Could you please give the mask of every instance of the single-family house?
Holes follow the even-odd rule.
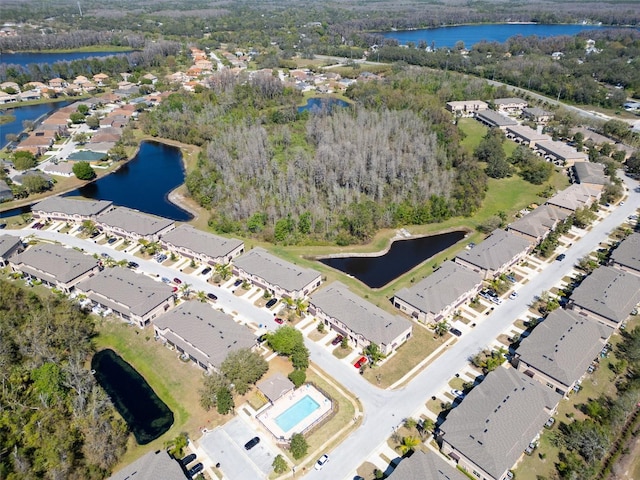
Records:
[[[252,349],[257,343],[257,338],[248,327],[236,323],[232,317],[214,308],[210,304],[196,301],[188,301],[183,303],[154,319],[153,326],[156,337],[163,343],[175,349],[208,372],[218,372],[221,365],[230,353],[243,349]]]
[[[164,248],[186,257],[190,258],[209,265],[222,264],[228,263],[244,252],[244,242],[236,239],[223,237],[199,230],[187,225],[181,225],[165,234],[161,240],[161,244]]]
[[[471,117],[475,113],[479,111],[487,110],[489,107],[487,103],[483,101],[479,100],[468,100],[466,101],[452,101],[446,103],[446,109],[454,114],[454,115],[462,117]]]
[[[20,253],[24,250],[24,247],[21,240],[19,236],[4,235],[0,235],[0,266],[4,267],[8,265],[8,260],[12,255]]]
[[[93,80],[98,86],[102,87],[106,85],[107,84],[110,77],[107,75],[103,73],[99,73],[93,76]]]
[[[73,249],[54,244],[36,244],[21,253],[11,256],[9,262],[13,271],[20,272],[30,278],[37,279],[47,286],[61,290],[67,293],[73,291],[77,284],[97,274],[100,267],[96,259]]]
[[[292,263],[281,259],[269,253],[264,249],[257,247],[236,258],[233,263],[233,272],[240,277],[269,292],[273,295],[287,297],[295,300],[307,297],[313,291],[321,285],[321,274],[314,270],[300,267]]]
[[[434,323],[442,321],[457,308],[476,294],[482,287],[482,274],[457,264],[452,261],[447,261],[436,271],[410,288],[404,288],[395,293],[393,300],[394,306],[414,318],[423,322]]]
[[[530,442],[536,439],[550,415],[554,413],[558,403],[562,396],[513,368],[500,367],[487,375],[485,379],[468,393],[460,405],[450,411],[446,419],[440,427],[439,440],[442,446],[442,452],[457,462],[458,466],[479,480],[506,480],[510,469],[518,462]]]
[[[108,480],[131,480],[135,478],[137,480],[153,480],[161,478],[164,480],[186,480],[187,478],[183,466],[164,449],[160,449],[149,452],[110,476]]]
[[[60,221],[81,223],[86,220],[96,221],[97,216],[109,210],[112,206],[112,202],[103,200],[90,200],[69,198],[57,196],[51,196],[42,201],[32,205],[31,210],[34,217],[45,221]]]
[[[546,319],[538,324],[530,335],[522,340],[516,352],[513,362],[519,371],[565,396],[569,394],[578,381],[585,373],[606,343],[613,332],[612,328],[590,318],[569,310],[557,309],[549,314]]]
[[[506,226],[507,231],[520,235],[529,240],[537,244],[546,238],[548,234],[555,229],[558,224],[566,219],[571,214],[565,211],[549,205],[542,205]]]
[[[614,267],[601,266],[592,272],[573,292],[569,301],[569,308],[582,315],[589,316],[607,325],[617,328],[630,314],[637,306],[640,301],[640,277],[626,271]]]
[[[501,229],[496,229],[488,237],[470,250],[466,250],[457,255],[455,259],[455,263],[462,265],[474,271],[481,273],[484,279],[494,278],[503,273],[509,268],[525,257],[529,252],[533,245],[532,241],[523,237]]]
[[[333,282],[333,283],[314,294],[310,298],[309,312],[314,315],[332,329],[348,338],[356,348],[365,348],[372,343],[377,344],[383,354],[388,355],[410,338],[412,333],[412,323],[398,315],[392,315],[353,293],[342,282]]]
[[[175,297],[172,287],[164,283],[156,281],[145,275],[138,274],[129,269],[118,267],[105,269],[97,275],[82,281],[76,286],[77,291],[85,295],[92,303],[95,312],[100,313],[109,312],[132,324],[142,328],[158,316],[175,305]]]
[[[521,113],[528,105],[527,101],[520,98],[509,97],[511,98],[500,98],[493,100],[493,104],[498,112],[509,113]]]
[[[96,221],[97,225],[103,228],[104,232],[108,234],[123,236],[134,241],[137,241],[142,239],[154,242],[159,241],[162,236],[174,228],[175,224],[173,220],[168,219],[144,213],[125,207],[116,207],[97,216]]]
[[[394,480],[468,480],[468,477],[452,466],[443,458],[431,450],[416,450],[408,456],[403,457],[401,461],[387,478]]]
[[[611,258],[613,266],[622,270],[636,275],[640,275],[640,232],[636,232],[624,239],[612,253]]]

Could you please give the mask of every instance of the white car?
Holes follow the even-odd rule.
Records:
[[[464,398],[465,395],[464,392],[461,391],[456,389],[452,389],[454,390],[451,390],[451,394],[458,398]]]
[[[514,300],[518,297],[518,293],[515,291],[514,291],[510,294],[509,298],[513,300]]]
[[[328,462],[329,458],[327,454],[323,454],[317,461],[314,467],[317,470],[321,470],[326,463]]]

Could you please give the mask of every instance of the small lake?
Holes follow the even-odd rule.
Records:
[[[318,260],[322,263],[354,277],[372,288],[380,288],[402,275],[421,263],[458,242],[466,236],[466,231],[454,231],[446,233],[412,239],[394,241],[386,254],[379,256],[359,256],[324,258]]]
[[[185,181],[185,173],[181,153],[179,148],[155,142],[144,141],[140,145],[139,150],[135,157],[116,171],[93,182],[67,193],[63,196],[72,196],[100,200],[111,200],[115,205],[127,207],[178,221],[187,221],[193,218],[191,214],[172,203],[168,199],[168,194]]]
[[[484,24],[443,27],[405,31],[382,32],[385,38],[392,38],[398,40],[401,45],[410,42],[417,43],[422,40],[430,47],[434,41],[436,48],[445,47],[454,47],[457,41],[462,41],[468,48],[482,41],[503,43],[509,38],[517,35],[528,36],[534,35],[541,37],[568,35],[572,36],[584,31],[608,28],[614,28],[595,25],[565,24],[525,24]]]
[[[30,64],[51,64],[62,61],[71,61],[95,57],[97,58],[118,55],[125,55],[131,52],[115,51],[102,51],[100,52],[74,52],[58,53],[36,52],[24,52],[8,53],[4,52],[0,54],[0,63],[4,63],[26,67]]]
[[[306,104],[302,106],[298,107],[298,112],[308,111],[311,113],[316,113],[325,110],[330,110],[335,107],[345,107],[349,106],[349,103],[340,99],[328,97],[312,97],[314,98],[309,98]]]
[[[51,102],[32,105],[22,106],[18,103],[15,108],[9,108],[2,111],[1,115],[10,115],[16,117],[13,121],[0,126],[0,147],[4,148],[8,144],[7,135],[12,134],[18,135],[24,130],[23,121],[36,121],[45,115],[49,115],[56,110],[68,105],[73,102],[69,101],[62,101],[58,102]]]
[[[174,421],[173,414],[166,404],[160,399],[142,376],[130,365],[111,349],[107,349],[97,353],[92,357],[91,367],[95,372],[95,377],[97,381],[110,397],[115,407],[126,422],[139,445],[144,445],[154,440],[167,431],[172,425]]]

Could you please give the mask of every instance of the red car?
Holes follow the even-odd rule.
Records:
[[[276,317],[275,319],[274,319],[277,324],[283,324],[284,322],[285,321],[281,318]]]
[[[179,284],[180,284],[183,282],[178,278],[177,277],[173,279],[174,283]]]
[[[360,358],[359,359],[358,361],[354,363],[354,367],[359,369],[368,363],[368,359],[364,356]]]

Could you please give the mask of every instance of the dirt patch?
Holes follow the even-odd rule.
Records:
[[[621,456],[613,467],[613,474],[608,478],[611,480],[634,480],[640,478],[640,428],[636,428],[635,432],[631,436],[628,443],[623,448],[627,453]]]

